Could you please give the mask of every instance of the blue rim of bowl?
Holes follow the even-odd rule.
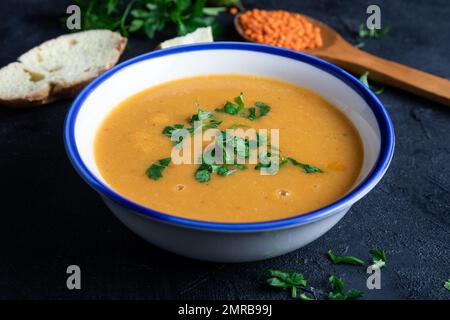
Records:
[[[64,128],[64,141],[67,154],[75,169],[89,185],[103,196],[107,197],[125,208],[135,211],[149,217],[163,222],[185,227],[205,230],[226,232],[233,231],[247,232],[264,231],[292,227],[316,221],[337,213],[342,209],[347,208],[364,196],[375,186],[385,173],[393,157],[395,140],[393,126],[387,111],[374,93],[353,76],[336,66],[320,59],[299,52],[277,47],[259,44],[235,42],[216,42],[210,43],[180,46],[151,52],[128,60],[107,71],[92,82],[78,95],[66,117]],[[80,156],[76,145],[74,132],[77,115],[85,100],[99,85],[121,69],[141,61],[170,55],[203,50],[237,50],[250,51],[274,55],[295,60],[312,65],[338,78],[360,95],[370,107],[377,121],[380,130],[381,144],[379,156],[371,171],[365,179],[348,194],[334,202],[317,210],[295,216],[282,219],[259,222],[237,223],[211,222],[184,218],[157,211],[138,204],[118,194],[98,179],[86,166]]]

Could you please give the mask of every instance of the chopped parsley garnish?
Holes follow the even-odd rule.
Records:
[[[267,276],[271,277],[266,280],[266,283],[270,286],[283,289],[284,290],[291,290],[291,294],[292,298],[297,298],[297,287],[306,287],[307,282],[304,278],[302,274],[296,272],[275,270],[271,269],[266,271]]]
[[[369,73],[367,70],[359,79],[364,85],[373,91],[376,95],[380,95],[384,91],[384,87],[376,88],[369,84],[368,79]]]
[[[386,26],[379,30],[374,28],[368,28],[363,24],[361,24],[359,28],[358,35],[361,38],[365,38],[380,39],[390,31],[390,27]]]
[[[198,168],[195,174],[196,180],[202,183],[207,182],[211,179],[211,174],[216,173],[217,175],[225,177],[235,173],[239,170],[246,170],[246,165],[237,163],[238,157],[245,159],[249,157],[250,153],[250,140],[246,138],[246,139],[236,136],[230,136],[224,131],[220,131],[221,137],[223,139],[217,139],[215,145],[222,153],[222,163],[216,163],[216,149],[211,150],[211,154],[204,152],[202,156],[202,163]]]
[[[207,129],[216,128],[221,124],[221,121],[217,120],[215,117],[213,112],[210,112],[204,111],[199,108],[197,110],[197,114],[192,115],[192,116],[189,121],[192,127],[196,121],[197,121],[201,122],[199,126],[203,129]]]
[[[250,107],[246,110],[244,102],[244,96],[242,92],[240,95],[234,98],[234,103],[227,101],[225,105],[221,108],[216,109],[217,112],[225,113],[231,115],[239,115],[248,119],[252,121],[258,119],[267,115],[270,110],[270,106],[263,102],[256,102],[254,107]]]
[[[304,172],[308,174],[311,173],[322,173],[323,171],[319,168],[312,165],[302,163],[290,157],[286,158],[290,161],[290,163],[296,166],[299,166]]]
[[[161,159],[152,164],[146,171],[147,176],[154,180],[157,180],[162,177],[162,171],[168,166],[171,161],[170,157],[162,159]]]
[[[380,269],[386,265],[386,261],[387,261],[386,255],[384,251],[384,250],[379,249],[376,248],[372,249],[371,248],[370,252],[372,256],[373,261],[373,265],[371,266],[375,267],[380,268]]]
[[[349,300],[358,298],[363,296],[363,293],[361,291],[354,289],[350,290],[346,292],[344,290],[344,284],[342,280],[338,277],[332,274],[329,278],[329,282],[330,282],[332,287],[332,291],[329,293],[328,298],[331,300]]]
[[[360,259],[353,256],[338,256],[334,255],[331,249],[327,252],[328,259],[329,258],[333,263],[338,264],[349,264],[361,266],[364,265],[364,261],[363,261]]]
[[[196,180],[202,183],[210,181],[213,173],[225,177],[247,168],[240,160],[249,158],[251,150],[258,148],[267,142],[268,138],[256,132],[256,141],[236,136],[231,136],[225,131],[218,131],[222,135],[222,139],[216,139],[216,144],[214,149],[208,157],[210,161],[206,161],[202,158],[202,164],[197,169],[194,174]],[[185,137],[194,134],[196,130],[214,129],[219,127],[222,122],[216,118],[214,111],[204,111],[197,106],[197,112],[190,117],[188,121],[189,125],[179,124],[163,127],[162,134],[170,138],[176,147],[180,147]],[[243,92],[233,99],[234,103],[229,101],[220,109],[216,109],[216,111],[233,115],[239,115],[250,120],[255,120],[265,116],[270,112],[270,106],[263,102],[257,101],[254,106],[246,109]],[[271,154],[267,152],[263,155],[259,155],[259,162],[254,168],[264,170],[270,173],[275,173],[278,168],[290,162],[294,165],[301,167],[305,173],[309,173],[322,172],[322,170],[314,166],[302,163],[292,158],[287,158],[279,155],[279,166],[272,166]],[[170,162],[170,158],[159,160],[149,167],[146,172],[151,179],[158,180],[162,175],[162,171]],[[223,156],[222,161],[215,161],[215,150],[220,150]],[[249,128],[249,126],[242,124],[234,124],[227,129]],[[278,152],[280,151],[269,143],[268,147]],[[205,157],[205,151],[202,156]]]
[[[450,290],[450,279],[448,279],[444,284],[444,288],[446,288],[449,292]]]

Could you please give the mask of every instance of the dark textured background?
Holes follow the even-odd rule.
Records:
[[[367,292],[365,299],[450,299],[450,293],[442,287],[450,273],[450,109],[392,88],[387,88],[380,98],[389,111],[395,126],[397,142],[394,160],[385,178],[369,195],[355,205],[344,219],[326,235],[306,247],[281,257],[262,262],[241,264],[214,264],[185,259],[153,247],[130,232],[111,214],[94,191],[88,188],[71,166],[64,152],[62,136],[64,117],[72,101],[55,103],[44,107],[25,110],[0,109],[0,188],[1,194],[0,251],[0,298],[86,298],[165,299],[176,298],[199,299],[285,299],[288,294],[265,288],[255,279],[264,268],[299,269],[313,286],[328,291],[327,277],[332,271],[342,276],[347,285]],[[448,78],[450,74],[450,5],[448,1],[376,1],[381,6],[383,24],[391,26],[391,32],[382,40],[367,41],[364,50]],[[31,1],[1,0],[0,5],[0,66],[6,65],[26,50],[64,32],[59,21],[70,1]],[[365,19],[365,9],[372,1],[292,1],[244,1],[247,7],[280,8],[303,12],[327,23],[349,40],[355,42],[355,31]],[[388,266],[382,271],[382,290],[365,290],[365,268],[331,265],[324,255],[328,248],[334,248],[337,253],[346,253],[369,259],[368,250],[375,246],[384,248],[388,255]],[[82,291],[66,290],[66,266],[77,263],[82,269]],[[132,39],[123,59],[152,50],[157,42],[140,38]],[[239,40],[231,28],[231,16],[224,15],[223,22],[228,29],[219,40]]]

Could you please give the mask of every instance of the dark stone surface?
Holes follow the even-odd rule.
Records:
[[[83,298],[168,299],[173,298],[206,299],[285,299],[288,294],[265,288],[255,279],[264,268],[299,269],[314,287],[328,291],[327,277],[332,272],[341,275],[348,286],[366,291],[366,299],[450,299],[450,293],[442,287],[450,274],[450,109],[392,88],[387,88],[380,98],[389,111],[395,126],[397,145],[392,165],[382,182],[367,196],[355,205],[344,219],[326,235],[306,247],[281,257],[257,263],[235,264],[214,264],[185,259],[153,247],[133,234],[114,218],[97,195],[76,174],[65,155],[62,136],[64,118],[71,102],[65,101],[38,108],[23,110],[0,109],[0,182],[1,198],[0,249],[0,298]],[[447,0],[435,1],[376,1],[382,8],[383,23],[391,27],[391,33],[380,41],[367,41],[364,50],[445,77],[450,78],[450,19],[450,6]],[[64,32],[59,21],[70,1],[31,1],[1,0],[0,7],[2,18],[0,25],[0,66],[12,62],[19,54],[41,42]],[[365,18],[365,9],[370,2],[364,1],[243,1],[250,7],[255,3],[264,8],[280,8],[303,12],[327,23],[349,40],[355,41],[354,31]],[[375,246],[385,248],[389,261],[382,274],[382,290],[365,290],[366,275],[364,268],[330,265],[324,254],[331,247],[338,253],[346,253],[369,259],[368,250]],[[66,290],[66,266],[77,263],[82,269],[82,291]],[[157,42],[140,38],[132,40],[123,60],[152,49]],[[230,28],[219,39],[238,40]],[[231,28],[231,17],[224,16],[224,26]]]

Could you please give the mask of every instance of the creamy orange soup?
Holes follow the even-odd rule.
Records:
[[[199,220],[221,222],[250,222],[274,220],[306,213],[330,204],[348,192],[359,175],[363,158],[363,151],[359,135],[349,120],[335,107],[312,91],[287,83],[265,78],[236,75],[213,75],[183,79],[167,83],[143,91],[121,102],[106,118],[98,131],[95,142],[96,163],[103,178],[114,190],[131,200],[149,208],[174,215]],[[207,112],[223,107],[226,102],[243,92],[246,107],[261,101],[270,106],[270,112],[265,116],[252,121],[242,116],[215,112],[216,118],[222,122],[219,127],[224,129],[239,123],[254,128],[279,129],[280,136],[279,145],[283,154],[303,163],[319,168],[322,172],[305,173],[301,168],[290,163],[283,165],[275,175],[263,175],[250,164],[246,168],[228,176],[211,175],[211,180],[201,183],[194,178],[199,164],[186,164],[176,165],[172,162],[162,172],[162,177],[157,180],[150,179],[146,172],[147,168],[158,160],[170,157],[173,145],[170,139],[162,134],[164,127],[179,123],[189,127],[188,120],[196,111],[196,103]]]

